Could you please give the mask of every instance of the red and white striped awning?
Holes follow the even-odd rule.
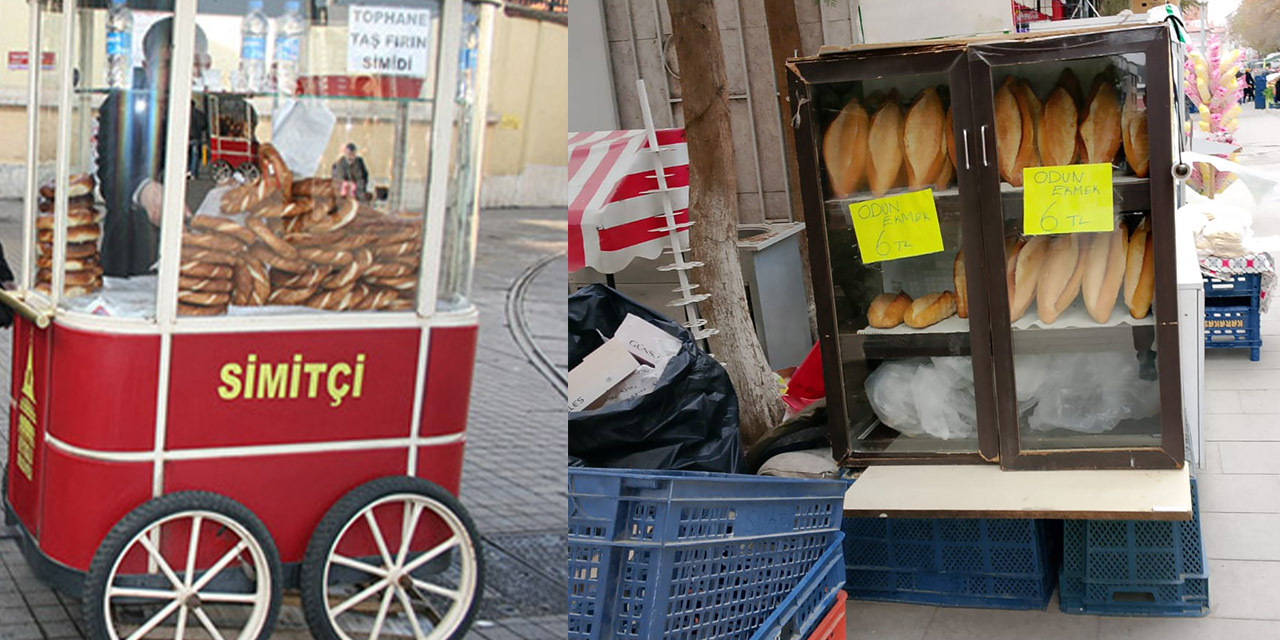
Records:
[[[689,174],[687,146],[683,129],[656,130],[662,164],[666,169],[667,193],[659,192],[651,155],[641,151],[649,149],[645,130],[634,130],[570,133],[568,138],[569,154],[569,272],[588,266],[603,273],[614,273],[624,268],[635,258],[657,259],[671,244],[666,232],[656,231],[667,227],[662,198],[670,196],[676,224],[688,222]],[[682,246],[688,247],[687,231],[680,231]]]

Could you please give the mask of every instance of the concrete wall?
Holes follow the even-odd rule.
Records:
[[[601,131],[618,129],[618,116],[609,61],[603,9],[598,0],[570,0],[570,10],[574,21],[569,43],[571,54],[569,61],[569,71],[574,80],[569,89],[569,127],[571,131]]]
[[[483,206],[565,206],[568,63],[568,30],[565,25],[507,16],[499,11],[495,26],[487,136],[481,198]],[[28,49],[27,0],[0,0],[0,13],[6,24],[0,31],[0,198],[20,197],[25,163],[26,101],[27,72],[7,69],[8,52]],[[389,120],[372,118],[366,105],[334,101],[330,106],[339,122],[324,157],[334,159],[348,140],[359,145],[374,178],[389,179],[393,126]],[[208,32],[215,69],[228,70],[236,66],[234,45],[223,41],[238,36],[238,23],[232,18],[214,18],[201,26]],[[409,133],[409,175],[425,175],[430,112],[423,108],[412,115]],[[346,44],[341,34],[327,33],[336,29],[316,29],[315,39],[334,40],[326,48],[312,47],[311,67],[333,73],[334,60],[346,61],[335,49]],[[42,119],[41,147],[48,147],[42,157],[52,156],[54,117]],[[89,74],[101,73],[101,56],[95,53]],[[46,39],[46,50],[56,50],[57,33]],[[269,124],[261,124],[259,138],[269,139]]]

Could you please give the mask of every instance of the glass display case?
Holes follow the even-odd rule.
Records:
[[[20,296],[36,307],[125,322],[152,322],[171,313],[179,318],[307,315],[330,312],[428,315],[469,310],[489,51],[495,3],[461,2],[456,16],[439,0],[405,0],[367,5],[285,1],[197,2],[192,30],[175,28],[173,3],[96,0],[86,2],[41,2],[33,39],[68,62],[34,75],[30,90],[45,108],[33,113],[28,209],[32,215]]]
[[[997,462],[1005,468],[1174,468],[1184,461],[1176,333],[1172,157],[1173,123],[1170,38],[1164,25],[1128,29],[851,49],[789,63],[792,100],[797,107],[797,144],[834,449],[847,466],[881,463]]]

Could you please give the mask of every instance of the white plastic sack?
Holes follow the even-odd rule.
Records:
[[[948,440],[976,437],[976,412],[971,361],[966,357],[940,357],[889,362],[881,365],[867,378],[866,385],[869,400],[873,409],[882,422],[908,436],[925,436]]]
[[[1033,430],[1044,431],[1059,429],[1092,434],[1104,433],[1113,429],[1123,420],[1149,418],[1159,414],[1159,395],[1157,381],[1140,379],[1138,362],[1134,353],[1112,352],[1015,356],[1019,406],[1021,412],[1032,406],[1027,425]]]
[[[761,467],[757,475],[778,477],[835,479],[839,477],[840,471],[833,458],[831,447],[819,449],[781,453],[768,459]]]

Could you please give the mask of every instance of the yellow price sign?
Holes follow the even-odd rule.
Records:
[[[1024,198],[1024,235],[1036,235],[1087,232],[1108,232],[1114,230],[1112,174],[1112,165],[1105,163],[1026,168],[1023,171]]]
[[[934,200],[931,189],[924,190],[850,204],[849,208],[863,263],[867,264],[880,261],[899,259],[939,252],[944,249]]]

